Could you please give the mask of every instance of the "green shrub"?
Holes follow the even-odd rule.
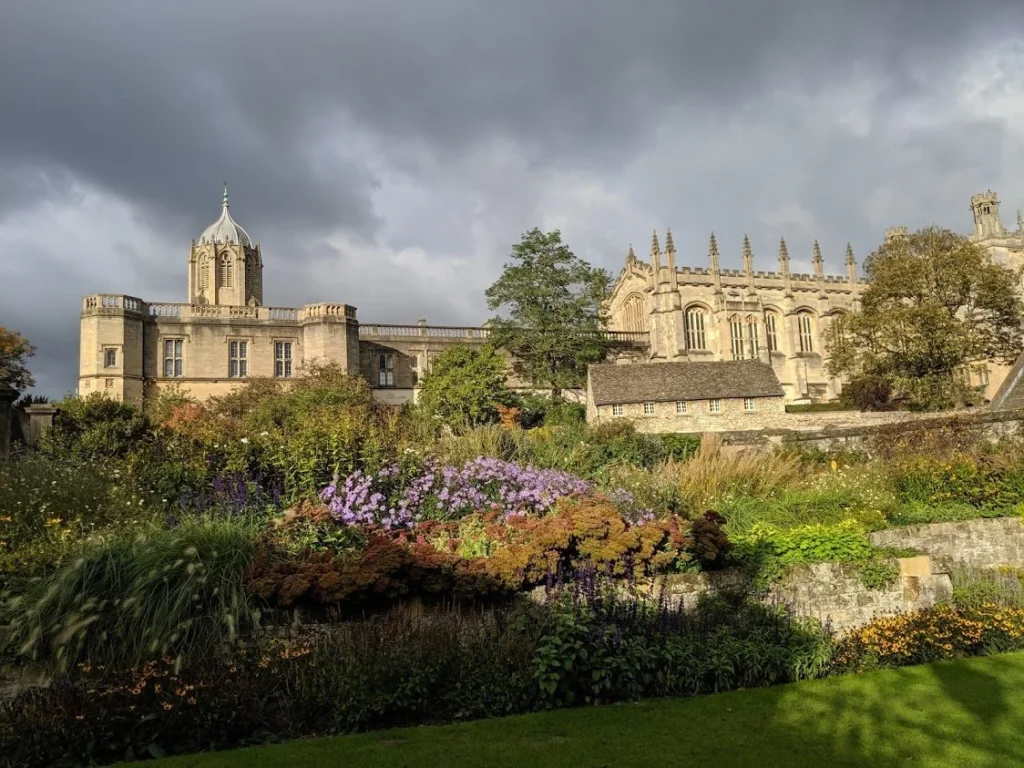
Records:
[[[878,376],[863,376],[852,380],[843,387],[842,398],[844,402],[861,411],[882,411],[890,409],[893,390],[891,383],[885,378]]]
[[[239,636],[255,628],[260,614],[244,587],[243,574],[255,551],[254,530],[240,521],[185,520],[178,528],[154,529],[138,536],[112,535],[86,548],[75,561],[41,577],[15,584],[2,595],[0,622],[10,624],[5,641],[8,650],[43,662],[57,670],[73,669],[78,663],[104,664],[122,667],[169,655],[187,664],[221,652]]]
[[[618,598],[589,581],[541,606],[524,600],[509,609],[479,613],[437,612],[425,620],[398,613],[249,647],[226,664],[213,660],[179,670],[170,662],[156,661],[131,671],[87,669],[80,680],[61,679],[0,706],[0,755],[18,766],[80,765],[235,747],[265,741],[519,713],[550,707],[715,692],[816,677],[827,672],[832,652],[830,638],[813,622],[796,621],[780,609],[724,597],[704,600],[691,612]]]
[[[951,575],[953,587],[953,601],[959,607],[965,609],[979,608],[986,604],[995,604],[1024,609],[1024,572],[1018,569],[1004,568],[996,570],[988,569],[956,568]]]
[[[784,410],[788,413],[808,413],[831,412],[856,410],[853,405],[840,401],[830,401],[832,402],[797,404],[787,404]]]
[[[580,403],[565,401],[559,401],[553,403],[546,411],[543,422],[544,426],[574,426],[584,424],[586,419],[586,406]]]
[[[148,436],[149,424],[142,412],[130,405],[104,396],[100,393],[93,393],[87,396],[67,398],[56,405],[59,410],[52,427],[44,436],[41,447],[44,452],[57,458],[72,458],[96,461],[122,458],[130,454]]]

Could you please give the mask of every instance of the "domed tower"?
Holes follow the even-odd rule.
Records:
[[[262,260],[260,246],[252,242],[248,234],[232,217],[229,210],[228,186],[224,185],[221,216],[205,230],[197,241],[192,241],[189,260],[189,303],[204,305],[260,306],[263,302],[262,291]]]

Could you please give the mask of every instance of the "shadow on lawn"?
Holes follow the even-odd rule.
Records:
[[[988,665],[940,663],[928,666],[895,670],[887,674],[850,677],[792,689],[777,699],[767,737],[824,760],[830,766],[871,766],[875,768],[912,765],[967,765],[993,768],[1024,764],[1024,730],[1014,718],[1024,694],[1009,687],[999,674],[1001,666],[1015,664],[1008,659],[988,659]],[[1019,678],[1021,661],[1017,659],[1010,679]],[[834,685],[840,685],[843,695],[836,697]],[[938,702],[936,689],[942,690]]]

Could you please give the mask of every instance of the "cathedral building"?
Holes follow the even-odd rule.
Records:
[[[422,319],[412,324],[361,324],[354,305],[318,302],[300,307],[273,307],[264,304],[263,255],[260,245],[232,218],[226,185],[220,215],[190,246],[187,264],[187,303],[154,303],[121,294],[93,294],[82,299],[78,394],[99,393],[136,404],[172,386],[201,399],[228,393],[253,376],[291,380],[312,360],[335,361],[351,374],[365,377],[379,401],[397,404],[415,399],[419,378],[437,354],[452,344],[483,345],[490,335],[486,327],[432,326]],[[609,300],[610,335],[617,343],[617,363],[755,360],[770,364],[783,388],[786,402],[835,398],[842,386],[826,374],[825,330],[840,315],[855,309],[866,285],[858,276],[853,249],[847,246],[845,275],[827,275],[818,243],[812,247],[812,274],[791,273],[787,243],[779,242],[777,271],[755,271],[753,248],[746,237],[742,246],[742,269],[722,269],[715,235],[710,236],[707,267],[679,266],[671,233],[666,231],[663,249],[655,233],[648,262],[639,261],[631,248]],[[1008,232],[1000,221],[998,196],[989,191],[971,198],[975,226],[972,237],[997,260],[1020,275],[1024,265],[1024,224],[1019,213],[1016,232]],[[972,382],[994,392],[1005,374],[1005,367],[975,366]],[[886,238],[906,237],[905,227],[887,230]],[[513,387],[524,388],[525,382],[509,381]]]
[[[845,275],[826,275],[823,256],[817,240],[812,246],[812,274],[792,273],[790,252],[784,239],[779,242],[776,271],[755,270],[753,249],[748,238],[743,237],[742,269],[722,269],[716,235],[710,237],[706,267],[679,266],[671,231],[667,231],[663,248],[656,232],[652,239],[649,262],[640,261],[630,247],[625,263],[614,285],[609,303],[611,330],[647,334],[650,343],[643,358],[650,361],[714,361],[757,360],[771,364],[783,388],[787,402],[828,400],[840,395],[841,383],[827,374],[826,329],[841,315],[856,308],[867,283],[858,276],[856,259],[850,244],[845,251]],[[1017,274],[1019,288],[1024,267],[1024,221],[1018,212],[1016,232],[1007,231],[1000,220],[998,195],[990,191],[971,197],[974,230],[970,237],[987,251],[995,262],[1012,269]],[[982,387],[989,398],[994,394],[1008,368],[995,363],[982,363],[963,373],[972,385]],[[892,227],[885,232],[885,240],[908,237],[906,227]]]

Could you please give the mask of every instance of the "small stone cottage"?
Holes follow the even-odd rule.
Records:
[[[771,365],[757,361],[673,362],[593,365],[589,367],[587,387],[587,422],[598,423],[623,418],[632,420],[639,432],[713,432],[757,430],[778,424],[784,413],[784,391]]]

